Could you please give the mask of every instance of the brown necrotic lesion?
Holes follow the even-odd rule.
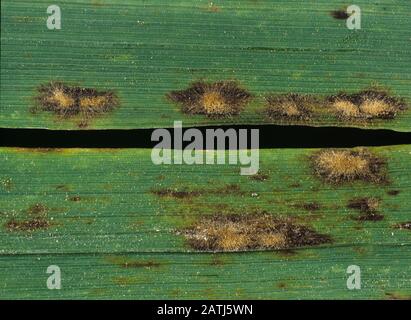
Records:
[[[95,116],[106,113],[119,106],[119,101],[117,95],[112,91],[99,91],[95,89],[67,85],[61,82],[50,82],[50,83],[40,86],[38,90],[38,94],[36,98],[37,104],[37,109],[52,112],[62,118],[73,118],[75,117],[79,119],[79,126],[87,126],[90,120]]]
[[[320,234],[308,227],[301,225],[292,223],[290,219],[277,218],[268,213],[254,213],[252,214],[242,214],[218,215],[204,216],[189,227],[182,231],[190,246],[196,250],[203,251],[235,251],[258,250],[283,249],[316,245],[331,242],[331,238],[327,235]]]
[[[251,100],[252,96],[248,91],[240,87],[236,81],[225,81],[211,82],[198,81],[191,84],[187,89],[174,91],[167,94],[167,97],[171,100],[181,105],[183,113],[192,114],[202,114],[207,116],[216,118],[221,117],[227,117],[237,115],[242,111],[247,103]]]

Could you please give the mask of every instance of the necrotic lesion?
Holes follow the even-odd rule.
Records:
[[[277,218],[270,214],[263,212],[264,213],[242,214],[233,214],[225,215],[219,214],[208,216],[204,216],[195,223],[182,231],[192,248],[201,251],[236,251],[259,250],[282,249],[315,245],[331,242],[331,238],[327,235],[321,234],[306,226],[295,224],[289,219],[285,219]]]

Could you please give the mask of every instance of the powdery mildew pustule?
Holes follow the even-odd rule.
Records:
[[[251,100],[252,96],[248,91],[240,87],[237,82],[231,81],[222,81],[210,83],[201,81],[192,83],[191,86],[184,90],[173,91],[167,94],[167,96],[170,100],[179,104],[182,106],[182,112],[189,114],[202,114],[214,118],[228,117],[238,115],[244,108],[247,103]]]

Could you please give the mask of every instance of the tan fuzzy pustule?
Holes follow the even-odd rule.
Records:
[[[115,108],[120,104],[117,97],[112,91],[100,91],[90,88],[84,88],[76,86],[72,86],[59,82],[52,82],[41,86],[38,90],[38,95],[36,99],[38,109],[52,112],[64,118],[79,116],[81,125],[88,123],[89,119],[98,114],[107,113]]]
[[[292,93],[291,94],[269,95],[266,99],[266,107],[265,112],[269,119],[278,120],[306,120],[310,119],[313,107],[318,104],[318,99],[312,96],[308,95],[303,95]]]
[[[356,118],[361,118],[361,114],[359,109],[358,106],[347,100],[336,100],[332,105],[333,108],[338,115],[342,118],[351,118],[349,119]]]
[[[385,161],[379,157],[363,149],[358,151],[354,150],[334,149],[326,149],[315,153],[311,158],[313,168],[316,175],[327,182],[336,184],[344,182],[359,180],[378,183],[386,181],[385,170]]]
[[[192,248],[202,251],[233,251],[279,249],[320,244],[330,242],[331,238],[329,236],[320,234],[305,226],[294,224],[289,220],[274,218],[271,214],[265,213],[260,213],[256,214],[241,214],[221,215],[205,216],[188,228],[184,229],[182,232]]]
[[[182,106],[182,112],[189,114],[203,114],[209,117],[224,117],[238,115],[244,108],[247,103],[251,100],[252,96],[248,91],[240,87],[236,82],[230,81],[221,81],[211,83],[200,81],[194,83],[188,88],[184,90],[174,91],[167,94],[168,98]]]
[[[373,89],[365,90],[355,94],[340,93],[334,96],[327,97],[327,100],[335,114],[342,120],[361,120],[384,119],[392,119],[401,111],[405,110],[407,106],[404,100],[390,95],[385,91]]]

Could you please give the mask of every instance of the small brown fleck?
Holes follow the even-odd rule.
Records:
[[[207,12],[216,13],[220,12],[221,8],[213,3],[214,2],[210,2],[206,9]]]
[[[321,207],[321,205],[317,202],[306,202],[308,203],[299,204],[294,207],[296,207],[301,208],[308,211],[318,211]]]
[[[297,251],[296,250],[288,249],[282,249],[277,251],[276,252],[276,253],[283,257],[293,257],[297,255]]]
[[[241,187],[237,184],[228,184],[223,187],[209,192],[210,193],[219,195],[220,194],[225,195],[236,194],[240,195],[245,193],[242,190],[241,192]]]
[[[18,221],[13,219],[9,221],[5,224],[5,228],[10,232],[17,232],[21,231],[26,232],[32,232],[37,230],[46,229],[52,225],[47,220],[40,218],[34,218],[34,219],[22,221]]]
[[[395,196],[399,194],[400,192],[400,190],[389,190],[388,189],[387,194],[391,196]]]
[[[256,181],[262,182],[268,180],[269,178],[269,174],[261,172],[258,173],[253,175],[250,175],[249,177],[250,179]]]
[[[346,20],[349,16],[346,10],[342,9],[338,10],[335,10],[330,12],[330,14],[333,18],[342,20]]]
[[[70,187],[66,185],[58,185],[54,188],[57,190],[59,190],[67,192],[71,191]]]
[[[289,186],[292,188],[300,188],[301,186],[301,184],[297,182],[298,183],[293,183]]]
[[[73,196],[69,197],[69,200],[74,202],[78,202],[81,201],[81,197],[79,196]]]
[[[278,288],[283,289],[287,287],[286,283],[282,282],[279,282],[277,285]]]
[[[377,198],[371,198],[366,197],[362,198],[355,198],[350,200],[347,206],[349,208],[358,210],[363,213],[373,213],[377,212],[378,209],[380,204],[380,200]]]
[[[347,206],[348,208],[357,210],[361,212],[361,214],[357,216],[351,216],[352,219],[358,221],[380,221],[384,219],[384,215],[378,213],[378,209],[381,201],[377,198],[369,198],[365,197],[363,198],[355,198],[350,200]]]
[[[352,216],[352,219],[358,221],[380,221],[384,219],[384,215],[377,213],[365,213],[358,216]]]
[[[225,261],[220,257],[213,255],[211,262],[210,261],[209,265],[214,266],[221,266],[225,265]]]
[[[181,199],[188,199],[200,196],[204,194],[226,195],[230,195],[234,194],[241,195],[246,194],[241,189],[239,185],[235,184],[228,184],[220,188],[217,188],[213,190],[204,190],[206,189],[198,190],[191,190],[184,188],[180,190],[171,188],[157,189],[151,190],[152,193],[160,197],[167,197]]]
[[[395,225],[395,228],[402,229],[411,230],[411,221],[409,221],[405,222],[399,223]]]
[[[120,256],[110,256],[105,259],[109,262],[119,266],[123,268],[149,268],[147,269],[153,268],[160,267],[161,263],[157,261],[151,260],[136,260],[130,259],[126,257]]]
[[[201,194],[201,193],[197,191],[179,190],[168,188],[167,189],[153,190],[152,189],[152,193],[158,196],[163,197],[168,197],[180,199],[190,198],[198,196],[202,195]]]
[[[190,87],[184,90],[174,91],[167,94],[167,97],[172,101],[182,105],[182,112],[189,114],[202,114],[214,118],[228,117],[239,114],[244,108],[247,103],[251,100],[252,96],[248,91],[240,87],[237,82],[231,81],[222,81],[210,83],[200,81],[192,83]]]
[[[389,292],[385,293],[387,299],[392,300],[411,300],[411,296],[407,296],[403,294],[399,293],[392,293]]]
[[[36,203],[28,208],[27,211],[28,214],[37,216],[38,215],[42,215],[47,214],[48,208],[44,205],[40,203]]]
[[[312,211],[317,211],[321,208],[320,204],[319,204],[315,202],[310,202],[312,203],[307,203],[303,205],[303,207],[305,210]]]

